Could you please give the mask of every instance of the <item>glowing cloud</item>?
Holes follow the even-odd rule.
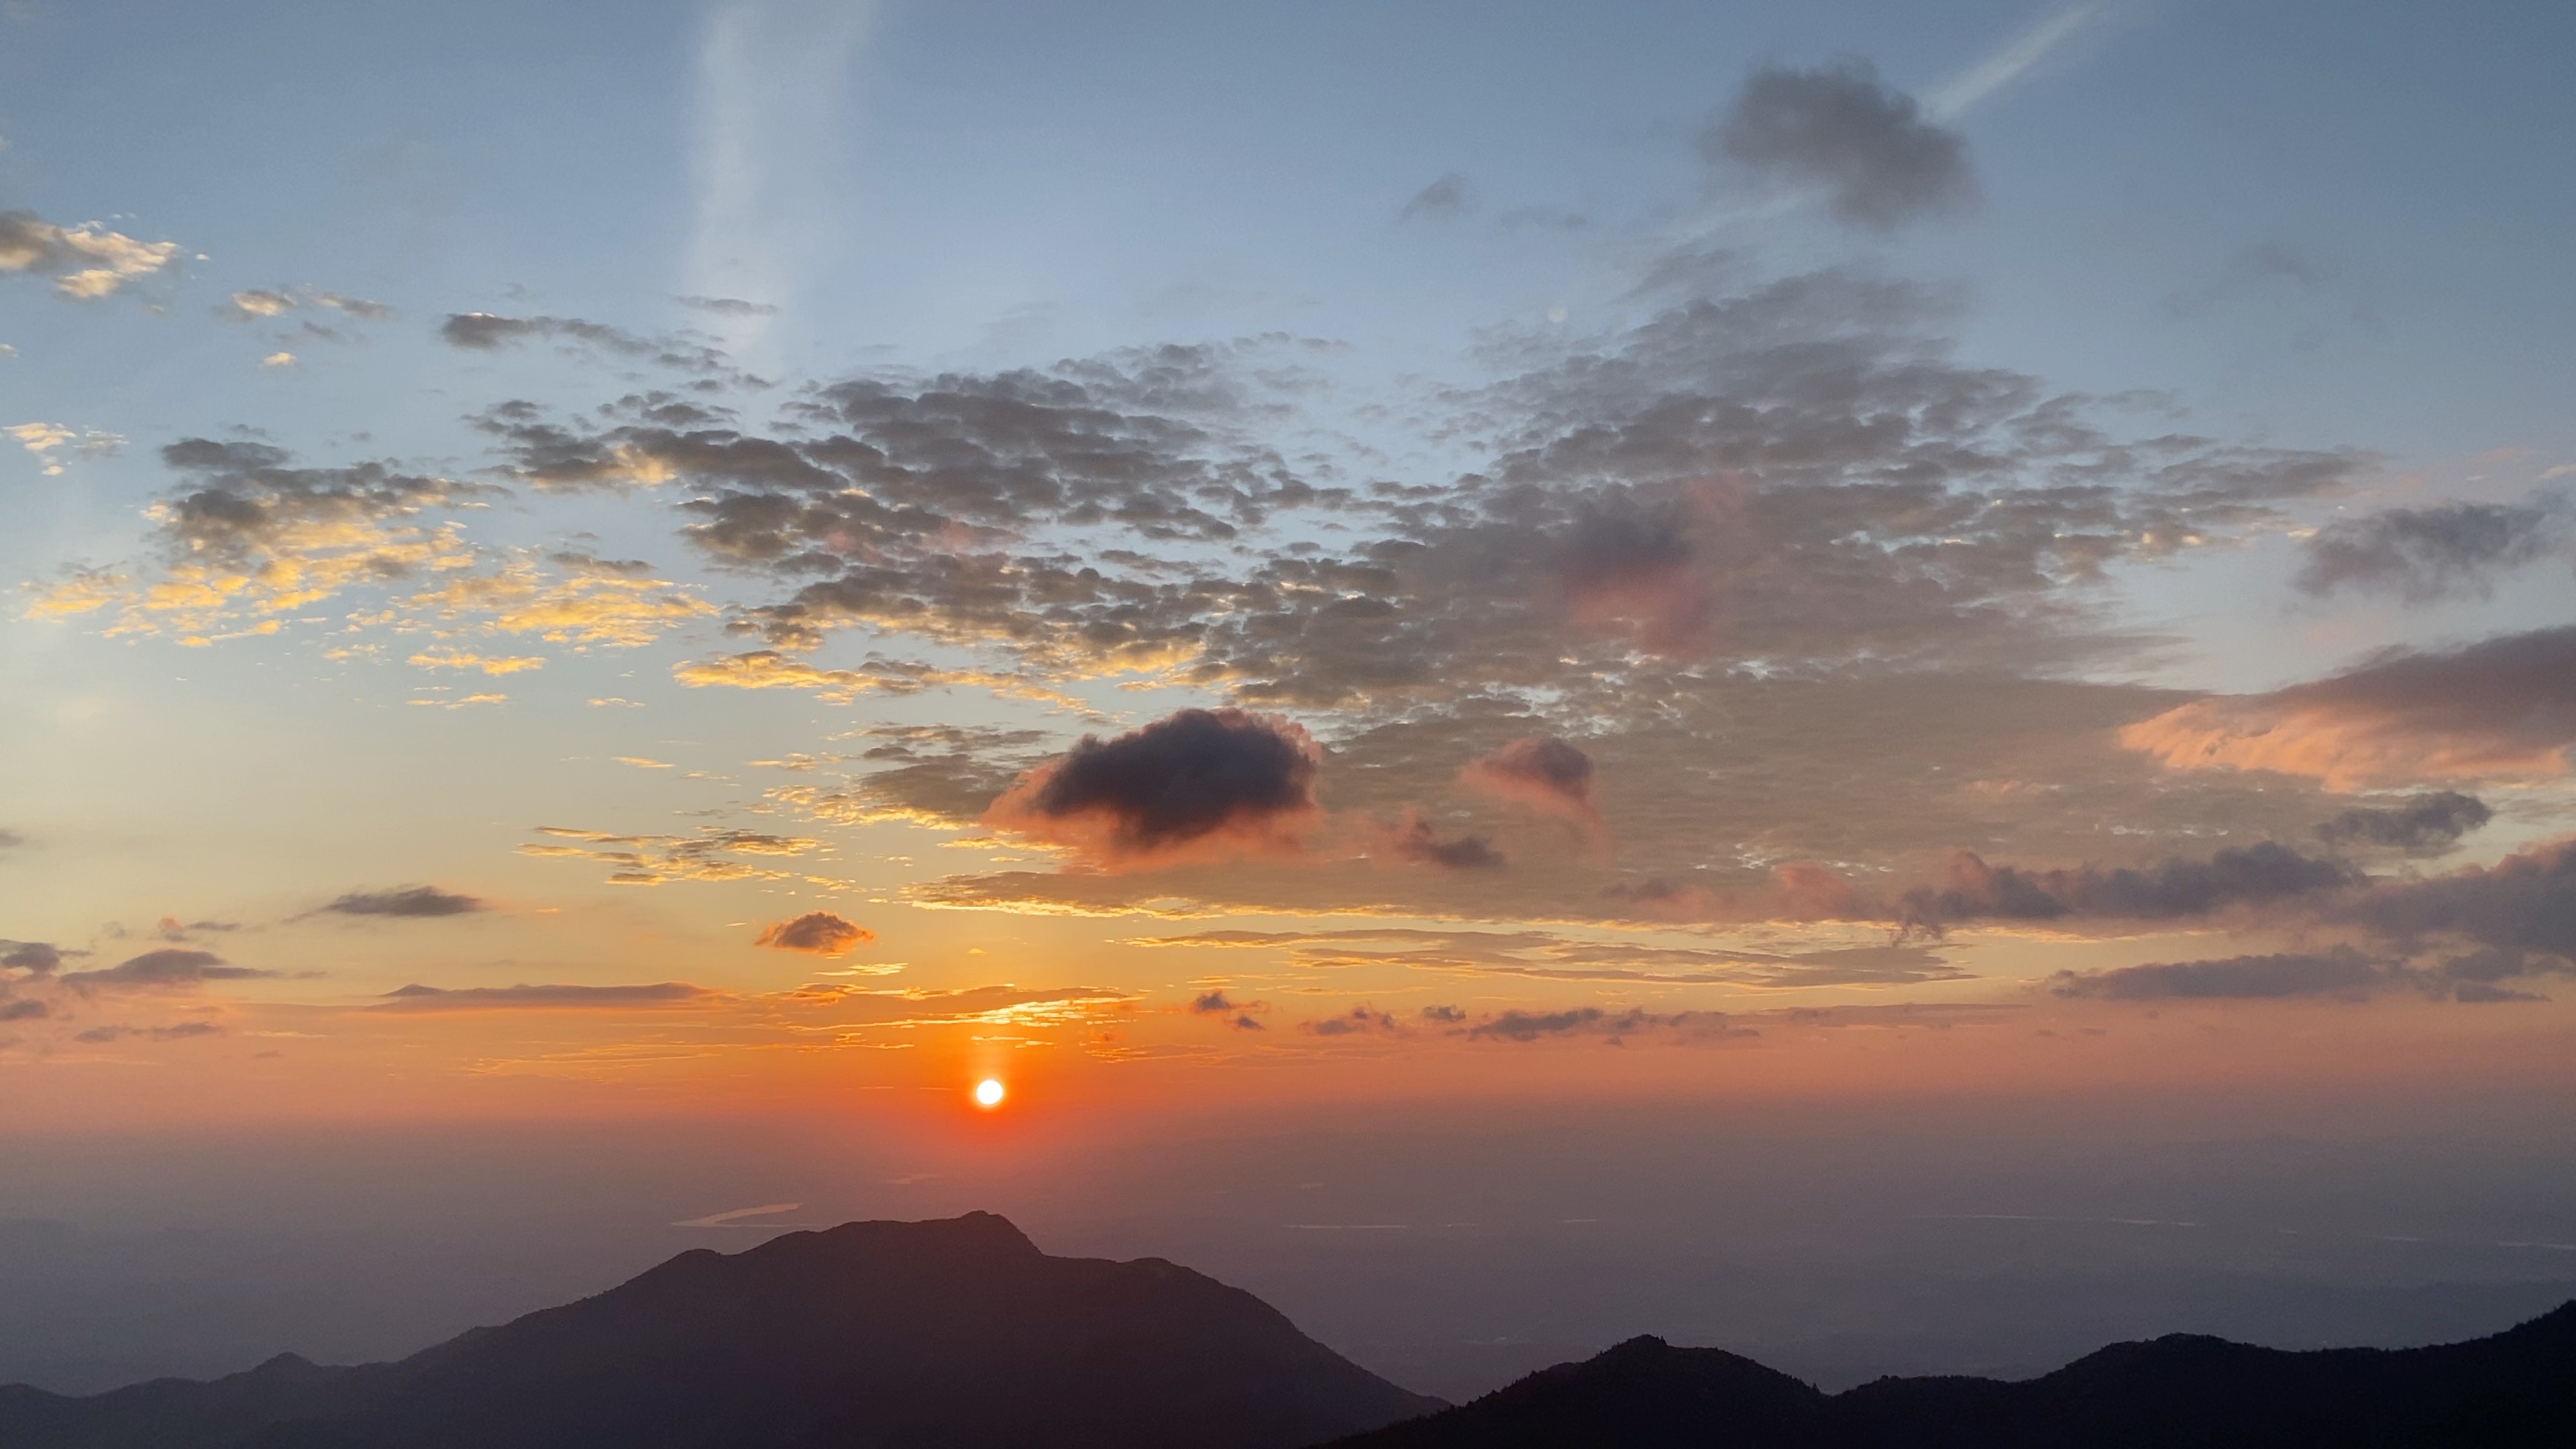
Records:
[[[755,938],[754,944],[775,949],[807,953],[836,958],[856,946],[873,941],[876,934],[831,912],[815,911],[765,927]]]

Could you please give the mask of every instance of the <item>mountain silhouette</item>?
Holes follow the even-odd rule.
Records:
[[[1376,1377],[1315,1342],[1254,1296],[1158,1258],[1126,1262],[1046,1256],[1003,1217],[977,1212],[945,1221],[857,1223],[783,1236],[736,1255],[691,1250],[602,1295],[466,1334],[396,1363],[330,1369],[288,1355],[215,1382],[160,1380],[79,1399],[19,1386],[0,1388],[0,1446],[11,1449],[787,1449],[999,1449],[1004,1446],[1118,1449],[1295,1449],[1445,1407]]]
[[[1333,1449],[1876,1449],[2226,1449],[2314,1445],[2348,1449],[2576,1445],[2576,1302],[2499,1335],[2463,1343],[2403,1350],[2351,1349],[2287,1352],[2187,1334],[2107,1347],[2037,1380],[2010,1382],[1964,1377],[1885,1378],[1833,1395],[1722,1349],[1675,1348],[1654,1337],[1633,1338],[1583,1362],[1557,1365],[1463,1406],[1340,1441]]]

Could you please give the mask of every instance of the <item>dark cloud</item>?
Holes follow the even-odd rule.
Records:
[[[0,828],[0,851],[5,851],[21,847],[27,843],[27,838],[20,832]]]
[[[1231,1016],[1227,1024],[1233,1029],[1241,1031],[1263,1031],[1267,1028],[1250,1013],[1255,1009],[1266,1009],[1265,1003],[1258,1002],[1238,1004],[1231,1000],[1223,990],[1215,988],[1192,999],[1187,1008],[1192,1014],[1203,1015]]]
[[[640,985],[517,985],[505,987],[443,988],[412,984],[386,994],[371,1010],[408,1013],[510,1010],[618,1011],[692,1005],[717,999],[721,994],[680,981]]]
[[[1421,1008],[1418,1014],[1425,1021],[1436,1024],[1447,1025],[1462,1023],[1466,1018],[1466,1013],[1456,1006],[1444,1005],[1432,1005]]]
[[[109,1025],[85,1030],[76,1034],[74,1040],[85,1043],[102,1043],[137,1037],[157,1041],[183,1040],[222,1034],[223,1028],[203,1021],[145,1028],[125,1025]]]
[[[75,989],[106,988],[185,989],[212,981],[276,977],[276,972],[227,964],[219,955],[199,950],[166,948],[143,953],[106,969],[61,974],[59,979]]]
[[[1399,221],[1410,221],[1418,219],[1444,219],[1462,214],[1469,205],[1469,187],[1465,176],[1453,173],[1440,177],[1425,186],[1408,201],[1399,213]]]
[[[1535,736],[1512,741],[1474,760],[1461,770],[1460,782],[1483,793],[1520,804],[1593,833],[1605,830],[1595,798],[1593,760],[1584,751],[1554,736]]]
[[[1732,160],[1764,173],[1828,189],[1832,213],[1844,222],[1886,233],[1919,218],[1965,209],[1978,198],[1961,137],[1922,118],[1915,100],[1884,85],[1871,63],[1854,58],[1812,71],[1767,67],[1752,72],[1728,113],[1701,136],[1702,151],[1712,160]]]
[[[1226,710],[1187,709],[1109,741],[1085,735],[1072,751],[1026,774],[995,802],[985,818],[995,825],[1080,850],[1099,864],[1144,865],[1196,854],[1294,850],[1297,833],[1319,814],[1313,792],[1321,753],[1303,728],[1276,716]]]
[[[50,1016],[50,1008],[46,1002],[32,999],[0,1001],[0,1022],[41,1019]]]
[[[2562,498],[2546,497],[2527,504],[2456,503],[2419,509],[2396,509],[2358,519],[2339,520],[2318,531],[2305,545],[2302,565],[2293,582],[2302,592],[2321,597],[2343,589],[2380,594],[2419,604],[2454,598],[2487,598],[2499,575],[2564,551],[2576,540],[2576,520]]]
[[[1904,925],[1938,932],[1944,924],[1983,918],[2037,920],[2084,916],[2142,920],[2202,916],[2231,907],[2279,902],[2360,884],[2363,875],[2342,862],[2305,856],[2275,841],[2219,850],[2207,859],[2175,858],[2142,868],[2081,867],[2036,869],[1991,865],[1970,851],[1953,855],[1948,886],[1910,890],[1903,899]]]
[[[2357,996],[2387,984],[2389,973],[2357,950],[2341,948],[2322,954],[2279,954],[2151,964],[2082,973],[2061,971],[2049,978],[2048,988],[2055,995],[2125,1001],[2216,999],[2273,999],[2312,996]]]
[[[2434,937],[2462,940],[2505,953],[2534,953],[2576,962],[2576,840],[2562,840],[2511,855],[2491,866],[2474,866],[2433,878],[2382,880],[2335,913],[2335,919],[2360,925],[2384,938],[2411,943]],[[2511,954],[2482,957],[2494,974],[2517,974],[2537,964]]]
[[[755,945],[834,957],[875,939],[874,933],[828,911],[815,911],[764,927],[754,940]]]
[[[1299,1023],[1299,1030],[1315,1036],[1330,1038],[1334,1037],[1401,1032],[1400,1028],[1391,1015],[1366,1005],[1360,1005],[1338,1016]]]
[[[2120,730],[2119,742],[2176,768],[2262,769],[2317,778],[2333,789],[2479,779],[2532,779],[2564,773],[2564,749],[2576,740],[2576,626],[2500,636],[2448,651],[2389,650],[2343,673],[2258,696],[2207,696]]]
[[[2321,839],[2338,846],[2379,846],[2404,850],[2407,854],[2438,854],[2454,846],[2465,834],[2483,827],[2493,818],[2491,808],[2475,797],[2449,790],[2412,796],[2391,807],[2357,807],[2340,813],[2317,828]]]
[[[1449,869],[1494,869],[1506,865],[1506,858],[1484,835],[1466,834],[1443,840],[1429,822],[1417,815],[1409,814],[1394,826],[1380,832],[1372,848],[1402,860]]]
[[[613,356],[696,374],[710,381],[723,380],[762,386],[759,379],[737,372],[724,352],[686,338],[649,338],[607,325],[578,319],[546,316],[514,317],[478,312],[449,315],[439,328],[439,336],[452,347],[492,352],[524,341],[557,340],[573,342]]]
[[[1751,1034],[1727,1027],[1727,1017],[1722,1013],[1690,1010],[1661,1014],[1634,1008],[1605,1008],[1585,1006],[1553,1011],[1535,1012],[1512,1009],[1487,1017],[1467,1029],[1464,1034],[1469,1040],[1496,1039],[1526,1043],[1552,1037],[1595,1035],[1606,1037],[1615,1046],[1628,1034],[1656,1028],[1679,1028],[1710,1035]]]
[[[66,953],[50,943],[41,942],[0,940],[0,969],[22,970],[37,974],[51,973],[61,965]]]
[[[262,442],[190,437],[162,448],[163,463],[189,481],[161,510],[160,521],[176,556],[243,569],[256,569],[290,543],[299,530],[377,524],[490,491],[451,480],[401,472],[387,464],[374,462],[324,469],[293,467],[287,451]],[[362,564],[377,579],[400,578],[417,566],[405,549],[384,546]]]
[[[377,892],[353,892],[342,895],[319,909],[324,912],[347,915],[410,918],[444,917],[481,911],[488,908],[479,898],[426,886],[412,886]]]

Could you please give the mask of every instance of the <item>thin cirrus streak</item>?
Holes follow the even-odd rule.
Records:
[[[824,178],[845,173],[844,138],[851,132],[851,70],[875,13],[870,0],[730,0],[707,15],[699,46],[696,138],[691,166],[696,186],[696,218],[684,273],[687,293],[749,301],[750,305],[702,313],[733,348],[758,357],[780,303],[790,300],[837,236],[840,196]]]

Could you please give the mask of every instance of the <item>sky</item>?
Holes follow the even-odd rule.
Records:
[[[1782,1353],[1817,1376],[2035,1364],[2092,1334],[2206,1325],[2274,1339],[2492,1331],[2575,1282],[2576,966],[2576,289],[2562,263],[2576,208],[2576,16],[2559,7],[2085,0],[2063,5],[540,3],[413,8],[12,1],[0,25],[0,1154],[0,1268],[39,1305],[0,1319],[0,1375],[80,1387],[306,1352],[379,1356],[581,1291],[705,1238],[857,1217],[1010,1209],[1052,1248],[1160,1254],[1231,1274],[1411,1385],[1449,1394],[1648,1328]],[[175,1332],[141,1284],[179,1282],[223,1306]],[[1684,1304],[1650,1267],[1686,1252],[1720,1283]]]

